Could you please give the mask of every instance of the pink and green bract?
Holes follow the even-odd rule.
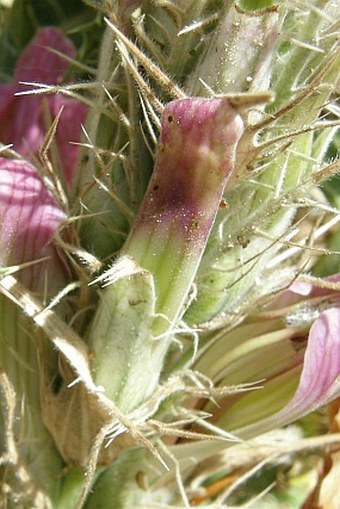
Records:
[[[104,387],[106,391],[124,410],[133,409],[150,396],[157,385],[165,356],[171,343],[171,334],[179,325],[192,284],[219,207],[227,180],[233,169],[237,143],[243,132],[243,123],[237,112],[223,99],[188,98],[168,103],[162,114],[160,142],[154,170],[150,182],[133,227],[123,248],[121,259],[100,278],[108,287],[103,291],[91,330],[89,342],[96,362],[93,370],[97,384]],[[126,312],[129,317],[129,324],[122,330],[121,324]],[[114,282],[120,271],[129,277]],[[114,374],[109,373],[108,365],[114,365]],[[136,377],[139,381],[138,391],[135,383]],[[144,374],[139,376],[139,369]]]
[[[155,167],[143,202],[132,230],[123,250],[142,266],[154,275],[157,292],[158,311],[164,313],[171,321],[176,317],[190,288],[222,198],[225,185],[233,168],[237,144],[243,132],[243,124],[241,118],[225,99],[188,98],[171,102],[166,107],[162,115],[160,143]]]

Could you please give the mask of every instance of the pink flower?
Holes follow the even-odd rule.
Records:
[[[71,184],[79,151],[78,147],[69,143],[80,141],[81,133],[81,125],[85,120],[87,108],[84,104],[60,95],[39,96],[35,95],[23,96],[14,96],[16,92],[28,89],[19,82],[34,82],[53,85],[60,83],[69,67],[69,63],[61,57],[51,52],[48,48],[50,47],[71,58],[75,58],[75,49],[71,41],[57,28],[40,28],[17,62],[14,78],[14,83],[0,85],[0,141],[5,144],[13,144],[13,148],[26,159],[32,160],[32,156],[39,152],[47,130],[46,121],[46,111],[44,107],[44,102],[48,107],[52,120],[63,106],[64,107],[56,134],[56,143],[61,164],[67,184]]]
[[[307,347],[305,352],[303,369],[298,387],[293,398],[283,410],[282,415],[296,413],[296,418],[328,402],[336,397],[340,396],[340,291],[314,286],[310,283],[302,283],[297,282],[292,285],[287,293],[302,295],[311,299],[320,299],[318,306],[326,305],[328,309],[321,312],[312,325],[309,332]],[[340,273],[325,279],[325,282],[340,283]]]
[[[219,402],[219,410],[211,408],[213,404],[209,402],[202,408],[214,414],[214,423],[226,430],[231,431],[243,438],[250,438],[295,421],[340,396],[340,273],[315,283],[296,281],[267,307],[253,315],[238,327],[219,336],[195,363],[194,367],[213,380],[217,388],[247,382],[252,383],[261,380],[260,389],[224,398]]]
[[[56,249],[51,245],[51,241],[60,223],[65,219],[65,215],[43,183],[36,170],[30,163],[22,160],[8,160],[0,157],[0,266],[8,266],[36,260],[48,256],[48,260],[34,264],[20,273],[21,280],[30,288],[36,290],[44,283],[44,276],[50,274],[48,281],[60,288],[64,281],[64,267]],[[52,290],[51,285],[48,290]]]
[[[331,289],[315,286],[310,283],[296,282],[282,295],[281,304],[284,300],[288,304],[302,305],[302,314],[306,310],[307,314],[312,312],[313,308],[318,315],[310,327],[306,348],[303,360],[303,366],[298,386],[292,398],[282,409],[262,421],[242,429],[240,435],[245,436],[253,435],[254,431],[263,432],[292,422],[340,397],[340,293],[338,287],[340,280],[340,273],[323,280],[333,285],[335,289]]]

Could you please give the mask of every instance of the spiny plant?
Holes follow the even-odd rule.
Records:
[[[339,433],[327,435],[325,417],[308,433],[313,417],[293,427],[289,425],[339,397],[340,357],[339,274],[322,279],[316,276],[325,256],[339,254],[330,247],[339,217],[336,200],[319,185],[331,181],[340,168],[335,156],[339,110],[335,100],[340,70],[337,7],[332,0],[265,2],[202,0],[86,1],[96,22],[99,51],[79,52],[58,28],[40,28],[16,64],[13,83],[1,85],[4,99],[0,107],[0,200],[1,230],[0,371],[1,403],[0,440],[3,507],[70,509],[237,506],[278,507],[300,507],[309,495],[324,504],[322,478],[315,491],[307,475],[330,446],[339,444]],[[89,35],[88,25],[79,25],[73,32]],[[8,41],[5,23],[1,41]],[[277,479],[285,477],[285,491]]]

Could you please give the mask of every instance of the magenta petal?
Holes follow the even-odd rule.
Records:
[[[297,295],[315,297],[321,296],[325,296],[329,295],[333,293],[338,293],[338,290],[332,290],[328,288],[319,287],[311,282],[306,282],[297,280],[291,285],[287,291]],[[332,283],[336,284],[340,284],[340,274],[335,274],[324,278],[320,281]]]
[[[50,47],[69,57],[74,58],[76,53],[74,46],[70,40],[57,28],[52,27],[48,28],[39,28],[34,38],[30,43],[22,54],[16,66],[15,77],[16,81],[31,81],[47,84],[58,84],[63,78],[69,66],[67,60],[51,52]]]
[[[38,153],[43,143],[47,128],[45,124],[44,113],[42,106],[42,98],[34,96],[25,97],[12,97],[2,111],[0,102],[0,141],[5,144],[13,144],[13,148],[24,157],[29,160]],[[71,184],[73,177],[80,148],[70,142],[80,142],[81,136],[81,125],[86,121],[87,107],[80,102],[61,96],[53,96],[46,99],[50,112],[51,118],[55,118],[63,106],[63,110],[56,133],[56,142],[61,164],[67,184]],[[0,85],[0,94],[2,93]]]
[[[296,280],[274,301],[271,307],[276,308],[291,306],[304,300],[308,303],[308,298],[323,297],[335,295],[340,295],[338,290],[325,287],[323,287],[322,282],[331,283],[335,285],[340,283],[340,274],[334,274],[334,275],[321,279],[319,287],[312,282]]]
[[[87,112],[87,107],[82,103],[78,101],[66,98],[60,95],[57,95],[49,98],[49,104],[52,117],[56,117],[60,110],[63,108],[56,134],[56,142],[60,159],[66,182],[69,186],[72,183],[79,153],[79,146],[72,143],[81,142],[81,126],[85,123]]]
[[[321,313],[314,323],[310,330],[309,337],[304,359],[304,363],[298,387],[293,397],[284,408],[275,414],[259,422],[238,430],[239,436],[246,437],[253,436],[283,426],[296,420],[324,405],[340,396],[340,308],[331,308]]]
[[[13,148],[24,157],[29,158],[39,149],[43,141],[43,132],[40,126],[39,118],[41,107],[41,99],[37,97],[15,97],[13,89],[13,95],[3,107],[0,111],[0,141],[5,144],[13,144]],[[0,87],[0,94],[2,94],[2,87]]]
[[[65,215],[45,186],[34,167],[25,161],[0,158],[0,265],[5,266],[18,264],[54,254],[54,250],[50,243],[59,225],[64,220]],[[41,266],[35,266],[35,270],[41,270]]]
[[[43,183],[36,170],[32,165],[24,161],[0,158],[0,240],[0,254],[2,263],[7,264],[10,257],[11,263],[20,263],[41,256],[45,245],[51,240],[56,229],[65,216]]]
[[[312,283],[303,281],[296,280],[298,281],[294,281],[287,291],[287,292],[291,292],[298,295],[305,296],[305,297],[311,294],[313,287]]]
[[[0,84],[0,121],[1,119],[0,128],[1,129],[1,124],[5,113],[8,107],[10,102],[14,100],[14,95],[17,90],[16,86],[12,84]],[[2,128],[3,130],[5,126],[3,126]]]
[[[295,414],[299,417],[304,414],[326,403],[340,394],[340,308],[332,308],[321,313],[310,329],[309,338],[304,360],[304,365],[298,388],[293,398],[282,411],[288,415]]]
[[[51,118],[54,119],[63,106],[64,109],[56,132],[56,143],[61,164],[67,184],[71,185],[80,148],[69,142],[79,142],[81,138],[81,124],[85,122],[87,108],[84,104],[61,95],[45,96],[15,96],[14,94],[24,87],[19,84],[0,85],[0,141],[5,144],[13,144],[13,148],[26,159],[31,160],[33,155],[37,155],[43,143],[48,126],[46,122],[46,105],[48,107]],[[45,28],[37,31],[36,35],[23,54],[17,64],[15,79],[23,81],[56,84],[62,79],[69,66],[68,62],[63,58],[52,53],[47,47],[51,47],[70,57],[75,57],[75,49],[70,41],[57,28]]]

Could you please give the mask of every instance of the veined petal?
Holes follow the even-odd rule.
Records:
[[[321,313],[312,326],[310,330],[308,342],[305,354],[303,368],[297,389],[293,397],[283,409],[268,418],[241,429],[237,432],[243,437],[253,436],[287,424],[296,420],[324,405],[340,395],[340,308],[331,308]]]
[[[50,242],[58,226],[64,220],[65,215],[43,183],[36,170],[30,163],[20,160],[11,160],[0,158],[0,264],[4,266],[18,264],[47,256],[53,256],[55,250],[50,246]],[[32,277],[37,277],[42,268],[40,263],[25,270],[26,274],[30,273]]]
[[[293,398],[282,412],[287,414],[294,413],[299,413],[298,417],[307,412],[311,411],[327,402],[340,394],[340,308],[332,308],[323,312],[311,327],[306,351],[304,361],[304,365],[298,388]]]

